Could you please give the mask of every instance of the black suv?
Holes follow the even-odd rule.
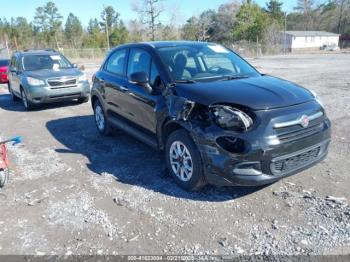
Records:
[[[233,185],[254,186],[272,183],[280,179],[297,173],[316,164],[326,157],[331,135],[331,124],[323,108],[316,95],[304,88],[290,82],[260,73],[234,52],[220,45],[210,43],[190,42],[149,42],[151,43],[128,44],[115,48],[109,53],[100,69],[93,78],[92,101],[98,131],[105,135],[114,127],[125,131],[147,144],[165,152],[167,167],[178,184],[188,190],[198,189],[207,183],[223,186]]]

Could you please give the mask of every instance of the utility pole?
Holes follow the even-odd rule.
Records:
[[[108,51],[110,50],[110,46],[109,33],[108,25],[107,16],[106,8],[104,6],[105,14],[105,25],[106,29],[107,45]]]
[[[286,33],[287,29],[286,31],[287,27],[287,12],[285,12],[284,27],[284,53],[286,56],[287,52],[287,37]]]
[[[9,59],[10,57],[10,53],[8,43],[7,37],[5,37],[5,43],[8,56]]]

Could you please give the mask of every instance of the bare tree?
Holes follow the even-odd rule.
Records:
[[[163,2],[166,0],[140,0],[139,2],[135,2],[133,5],[133,10],[139,14],[141,23],[145,24],[148,27],[152,42],[153,41],[154,41],[156,37],[156,32],[160,24],[159,19],[164,10]]]
[[[303,14],[304,18],[304,30],[309,30],[313,28],[313,13],[312,13],[314,5],[314,0],[298,0],[297,5],[294,9],[298,11]]]
[[[348,16],[347,18],[347,10],[349,13],[350,7],[350,1],[348,0],[336,0],[337,8],[338,9],[337,12],[337,33],[342,34],[340,33],[344,33],[345,30],[344,29],[346,23],[349,18]]]

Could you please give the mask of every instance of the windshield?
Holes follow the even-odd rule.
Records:
[[[224,79],[228,80],[238,78],[245,77],[258,76],[259,74],[254,68],[233,52],[220,45],[210,44],[206,45],[184,45],[169,47],[161,47],[157,49],[164,62],[168,67],[172,75],[175,82],[192,81],[216,81]]]
[[[63,69],[72,68],[72,64],[63,56],[58,54],[52,55],[41,54],[39,55],[26,55],[22,58],[22,62],[23,70],[25,71],[46,70],[56,70]]]
[[[0,60],[0,67],[7,66],[9,65],[9,60]]]

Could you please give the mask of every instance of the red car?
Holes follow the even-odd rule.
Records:
[[[5,84],[8,83],[8,72],[9,60],[7,59],[0,59],[0,84],[5,83]]]

